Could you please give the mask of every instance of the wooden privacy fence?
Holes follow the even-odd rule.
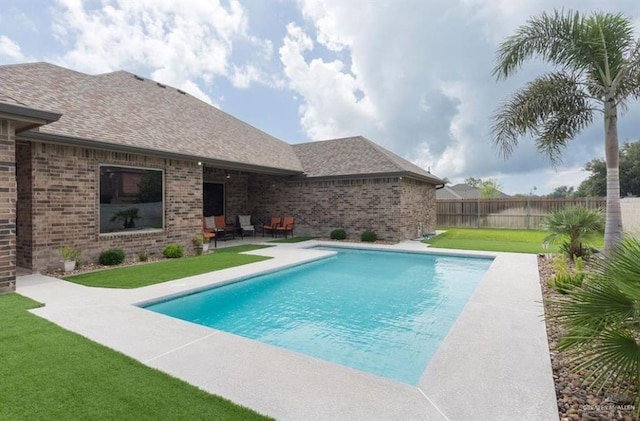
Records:
[[[452,199],[436,201],[437,215],[437,226],[457,227],[539,229],[544,218],[551,212],[569,206],[581,205],[591,209],[600,209],[604,211],[606,207],[606,198],[597,197],[589,198],[576,198],[572,199],[562,198],[534,198],[480,199]]]

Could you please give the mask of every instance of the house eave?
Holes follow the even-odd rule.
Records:
[[[304,174],[298,176],[291,180],[300,181],[318,181],[341,180],[367,179],[378,178],[407,178],[425,182],[436,185],[442,184],[442,181],[436,177],[430,177],[406,171],[401,171],[397,172],[385,172],[377,173],[355,174],[348,174],[325,176],[308,176]]]
[[[155,156],[164,158],[185,160],[199,162],[203,165],[210,166],[226,170],[232,170],[274,175],[299,175],[303,172],[294,170],[261,166],[244,163],[213,159],[212,158],[163,150],[154,149],[131,146],[102,141],[34,131],[28,131],[21,133],[17,140],[29,141],[33,141],[102,150],[131,153],[150,156]]]
[[[62,115],[63,114],[46,111],[36,109],[2,102],[0,104],[0,118],[12,120],[17,122],[16,133],[19,133],[39,127],[59,120]]]

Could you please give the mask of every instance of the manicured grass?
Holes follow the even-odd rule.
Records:
[[[182,381],[148,367],[126,356],[59,327],[26,311],[40,305],[35,302],[16,293],[0,296],[0,395],[2,399],[0,406],[0,420],[188,420],[262,420],[269,419],[220,397],[209,394]]]
[[[447,231],[431,239],[424,241],[434,247],[440,248],[474,250],[495,251],[526,253],[556,253],[559,251],[558,244],[551,244],[548,249],[542,248],[542,243],[549,233],[545,231],[532,230],[499,229],[447,228],[439,228]],[[597,248],[601,248],[603,244],[603,240],[599,239],[591,245]]]
[[[313,239],[317,237],[301,236],[296,236],[298,237],[281,238],[283,239],[272,240],[269,242],[278,243],[294,243],[306,241]]]
[[[157,262],[132,266],[121,267],[71,276],[63,277],[68,281],[88,286],[115,288],[136,288],[186,277],[270,259],[269,257],[238,254],[243,252],[268,247],[257,245],[242,245],[233,247],[215,249],[215,252],[200,256],[196,256],[177,259],[169,259]]]

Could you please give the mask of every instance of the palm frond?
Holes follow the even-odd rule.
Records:
[[[594,273],[601,278],[606,279],[608,283],[613,285],[632,300],[640,303],[640,241],[633,238],[626,238],[620,246],[612,251],[609,258],[596,262],[594,266]]]
[[[592,122],[594,110],[587,95],[581,88],[574,76],[570,74],[560,72],[546,74],[536,79],[514,94],[507,102],[503,103],[494,115],[492,128],[494,145],[506,157],[510,156],[517,144],[520,137],[530,135],[536,138],[537,148],[547,155],[551,162],[556,163],[560,160],[561,151],[569,140]]]
[[[632,238],[627,238],[622,244],[606,256],[593,262],[593,271],[581,286],[571,289],[566,297],[549,301],[550,306],[566,330],[565,334],[559,341],[559,349],[569,353],[576,364],[575,371],[585,370],[592,380],[590,385],[599,389],[629,391],[632,387],[640,391],[640,241]],[[636,396],[636,404],[640,404],[640,397]]]
[[[637,100],[640,99],[640,40],[637,40],[634,46],[630,50],[629,58],[628,58],[626,66],[626,77],[621,80],[618,86],[616,94],[616,99],[618,104],[624,104],[624,99],[631,97]]]
[[[567,12],[555,10],[553,14],[544,13],[532,18],[524,25],[517,29],[516,34],[506,39],[499,47],[497,55],[497,63],[492,73],[498,80],[507,78],[520,68],[525,61],[536,57],[570,72],[586,72],[592,82],[597,82],[604,87],[610,86],[615,76],[625,63],[634,46],[633,27],[631,21],[622,14],[596,13],[588,17],[577,11],[568,10]]]
[[[640,370],[640,345],[633,336],[632,332],[627,331],[605,330],[598,337],[594,338],[587,344],[583,344],[570,360],[577,364],[573,371],[578,372],[587,370],[592,378],[590,386],[597,388],[598,392],[603,389],[620,391],[629,389],[632,384],[638,384],[638,370]]]
[[[569,294],[551,305],[558,310],[558,319],[562,321],[572,336],[579,337],[592,335],[612,324],[624,324],[626,320],[633,316],[635,309],[635,302],[606,280],[604,282],[596,281],[592,278],[588,278],[580,288],[573,289]]]

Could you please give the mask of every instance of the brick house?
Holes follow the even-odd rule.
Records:
[[[193,236],[201,230],[202,215],[225,214],[230,221],[238,214],[251,214],[256,222],[274,215],[296,216],[296,234],[326,236],[333,228],[344,227],[352,236],[371,228],[383,239],[398,240],[415,237],[419,226],[426,232],[435,230],[435,190],[443,181],[367,139],[358,137],[289,145],[177,89],[122,71],[92,76],[45,63],[0,66],[0,168],[3,180],[0,190],[0,242],[0,291],[14,290],[16,266],[37,271],[60,265],[58,250],[62,245],[80,247],[84,260],[94,260],[101,251],[118,246],[131,256],[140,250],[158,254],[167,243],[176,242],[190,249]],[[133,207],[137,209],[133,225],[127,220]]]

